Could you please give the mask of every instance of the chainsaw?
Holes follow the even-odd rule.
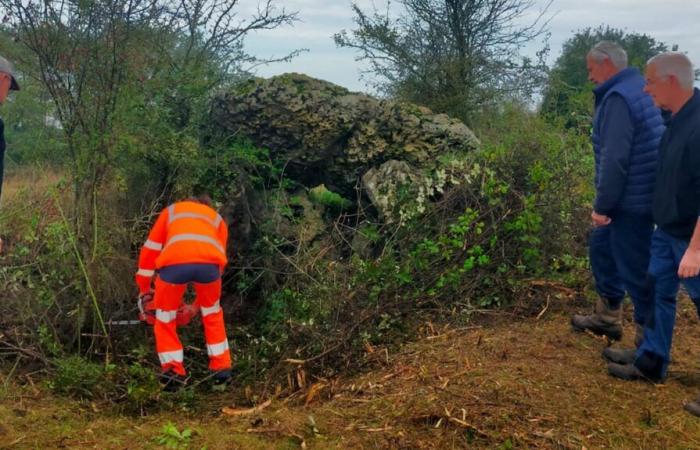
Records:
[[[155,324],[156,316],[156,308],[152,292],[138,296],[138,310],[139,308],[138,320],[111,320],[106,324],[119,326],[128,325],[137,325],[143,323],[151,326]],[[183,302],[177,310],[176,319],[177,326],[184,326],[189,324],[192,319],[201,311],[197,304],[188,304]]]

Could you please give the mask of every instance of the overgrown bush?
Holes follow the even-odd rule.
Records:
[[[113,202],[111,193],[102,193],[105,203],[95,203],[95,223],[82,227],[89,235],[80,237],[92,241],[92,252],[86,253],[81,245],[72,222],[75,218],[68,206],[70,202],[63,181],[54,184],[40,182],[38,186],[26,188],[4,204],[0,220],[5,246],[0,267],[0,282],[3,288],[3,300],[0,305],[5,340],[17,346],[27,346],[44,360],[66,354],[103,353],[109,349],[107,320],[133,309],[133,286],[125,281],[133,276],[133,258],[129,255],[130,229],[127,222],[120,218]]]
[[[443,169],[426,174],[418,196],[409,188],[398,190],[397,222],[385,223],[361,192],[358,198],[346,199],[326,189],[306,187],[286,176],[283,161],[275,161],[268,152],[241,140],[210,148],[185,137],[191,147],[178,149],[169,160],[166,151],[158,151],[164,167],[183,157],[190,169],[181,179],[171,179],[170,195],[202,186],[224,205],[227,218],[245,209],[248,221],[232,221],[233,256],[225,277],[223,303],[229,321],[238,374],[254,380],[286,374],[290,360],[296,369],[327,375],[345,367],[358,368],[374,347],[403,342],[414,332],[417,323],[440,316],[444,320],[467,322],[475,311],[505,306],[518,300],[532,279],[556,277],[577,282],[576,271],[585,265],[584,240],[590,196],[591,154],[587,137],[560,130],[518,107],[509,107],[483,121],[478,131],[484,147],[467,157],[444,155]],[[55,385],[59,392],[81,396],[105,377],[113,379],[112,393],[95,393],[139,411],[161,401],[152,371],[156,363],[152,350],[133,357],[133,348],[151,348],[150,332],[144,328],[103,330],[100,321],[134,317],[133,273],[137,251],[158,208],[146,200],[158,191],[142,179],[158,162],[133,158],[94,202],[98,222],[81,227],[96,244],[86,260],[67,224],[73,219],[62,184],[18,195],[4,207],[0,222],[8,245],[0,269],[6,300],[1,303],[6,350],[20,348],[19,357],[60,362]],[[75,354],[93,361],[107,353],[119,369],[108,373],[88,363],[72,383],[66,375],[77,369]],[[141,191],[142,208],[122,196]],[[197,331],[184,339],[199,346]]]
[[[54,375],[48,383],[50,388],[57,393],[64,394],[87,399],[95,399],[103,397],[114,389],[112,376],[115,370],[115,366],[102,364],[89,361],[79,356],[74,355],[64,358],[56,359]]]
[[[438,313],[463,322],[476,310],[504,306],[515,301],[533,279],[558,278],[578,282],[576,275],[586,263],[584,245],[591,188],[592,162],[588,139],[573,132],[564,132],[517,107],[510,107],[482,124],[483,150],[469,157],[446,165],[455,169],[425,177],[431,181],[420,196],[408,195],[396,206],[406,212],[402,222],[390,225],[381,222],[370,208],[341,212],[336,209],[334,218],[309,238],[301,231],[312,229],[310,217],[327,214],[328,208],[318,204],[283,217],[275,216],[260,224],[252,253],[235,275],[246,297],[258,305],[239,330],[240,368],[253,371],[277,366],[281,371],[285,360],[304,361],[307,368],[330,369],[358,364],[358,358],[369,346],[384,345],[404,340],[413,328],[411,323]],[[294,205],[288,199],[300,197],[298,189],[282,196],[281,205]],[[285,230],[297,225],[297,235]]]

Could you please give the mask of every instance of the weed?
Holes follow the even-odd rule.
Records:
[[[179,431],[176,425],[172,422],[168,422],[162,427],[160,435],[156,438],[156,442],[160,445],[164,446],[169,449],[180,450],[189,448],[193,433],[191,429],[186,427],[181,431]]]

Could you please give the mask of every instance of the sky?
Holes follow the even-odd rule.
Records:
[[[370,85],[371,78],[363,80],[362,73],[368,68],[366,63],[356,61],[358,53],[350,49],[337,48],[333,40],[333,34],[345,29],[349,31],[354,28],[353,13],[350,0],[277,0],[276,4],[288,11],[297,11],[299,20],[292,26],[287,26],[250,35],[246,41],[247,52],[260,57],[283,56],[296,49],[309,49],[289,63],[278,63],[256,68],[257,75],[267,77],[288,72],[299,72],[335,83],[354,91],[372,92]],[[562,45],[577,30],[604,24],[630,32],[644,33],[670,45],[678,43],[680,51],[684,51],[696,65],[700,65],[700,33],[697,28],[700,21],[700,0],[571,0],[553,0],[548,10],[550,38],[549,43],[550,47],[549,64],[553,63],[560,54]],[[381,10],[386,9],[386,0],[355,0],[364,11],[371,11],[373,3]],[[546,5],[548,0],[533,0],[534,6],[523,20],[529,23]],[[241,16],[252,13],[258,5],[258,0],[241,0]],[[541,42],[536,42],[522,50],[523,56],[533,56],[541,47]]]

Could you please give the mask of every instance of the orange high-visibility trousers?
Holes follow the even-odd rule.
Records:
[[[183,348],[178,336],[176,318],[177,312],[188,284],[175,284],[166,282],[157,277],[155,283],[154,303],[156,308],[156,318],[154,328],[156,348],[163,372],[170,370],[184,377],[186,373],[183,363]],[[200,307],[209,359],[209,369],[213,371],[231,369],[231,358],[224,323],[223,311],[220,306],[221,282],[220,278],[215,281],[207,284],[193,283],[196,295],[196,302]]]

